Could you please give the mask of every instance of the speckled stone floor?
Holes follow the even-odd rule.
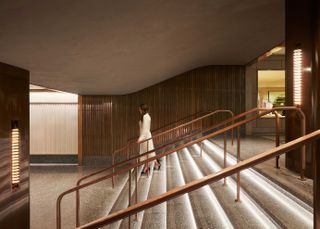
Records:
[[[101,168],[98,167],[59,166],[58,166],[31,166],[30,171],[30,191],[31,213],[31,229],[45,229],[56,228],[56,201],[59,195],[64,191],[75,186],[77,180],[81,177]],[[119,176],[116,180],[116,185],[115,189],[112,189],[110,180],[104,181],[90,187],[83,189],[80,193],[81,200],[80,205],[80,210],[81,224],[86,223],[98,218],[109,212],[116,198],[122,190],[127,180],[127,176]],[[65,197],[62,202],[62,213],[61,211],[63,228],[75,228],[75,194],[70,194]]]

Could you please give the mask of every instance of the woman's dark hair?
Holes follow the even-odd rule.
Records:
[[[147,104],[140,104],[139,107],[141,109],[142,113],[140,117],[140,121],[143,122],[143,117],[147,112],[148,114],[149,108]]]

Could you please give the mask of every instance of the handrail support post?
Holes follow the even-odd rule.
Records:
[[[281,126],[280,120],[280,116],[278,112],[276,111],[274,111],[275,116],[275,120],[276,136],[276,143],[275,141],[276,147],[280,146],[280,124]],[[280,156],[276,156],[275,161],[275,168],[279,169],[280,168],[279,163]]]
[[[226,162],[227,152],[227,134],[225,131],[224,136],[224,168],[226,168],[227,164],[226,165],[227,160]],[[224,186],[228,185],[227,184],[227,179],[225,176],[224,181]]]
[[[114,168],[115,162],[115,152],[113,152],[112,155],[112,167],[113,167],[112,171],[114,174],[115,170]],[[113,175],[111,181],[112,179],[112,188],[114,188],[114,182],[115,184],[114,180],[114,176]]]
[[[238,126],[237,129],[237,163],[241,162],[240,161],[240,126]],[[237,193],[236,202],[240,202],[240,188],[241,184],[240,179],[240,172],[237,172]]]
[[[138,202],[138,167],[139,169],[138,165],[135,170],[135,189],[136,187],[135,196],[135,204],[139,203]],[[138,213],[136,213],[135,216],[135,220],[139,219],[137,217],[137,215]],[[138,159],[137,158],[136,163],[138,163]]]
[[[129,181],[128,186],[129,186],[128,190],[129,188],[128,202],[128,206],[131,206],[131,170],[129,170],[129,176],[128,183]],[[129,215],[128,220],[128,228],[131,228],[131,215]]]
[[[305,178],[306,160],[306,147],[307,146],[303,145],[301,147],[301,167],[300,178],[302,181],[306,180]],[[306,135],[306,118],[304,113],[300,107],[298,110],[300,115],[301,125],[301,136],[302,136]]]

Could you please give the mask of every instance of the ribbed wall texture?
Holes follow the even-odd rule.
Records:
[[[86,95],[82,96],[82,105],[80,105],[82,116],[82,129],[81,133],[82,137],[80,142],[83,156],[109,156],[113,150],[125,145],[128,139],[138,136],[138,122],[139,118],[138,107],[140,103],[147,103],[150,107],[150,112],[152,119],[152,129],[156,129],[197,112],[220,109],[230,109],[236,113],[244,112],[245,106],[245,70],[243,66],[209,66],[190,71],[145,89],[135,93],[126,95],[106,96],[92,96]]]
[[[65,104],[46,104],[36,103],[30,105],[30,155],[42,155],[77,154],[78,150],[78,105],[69,103]]]

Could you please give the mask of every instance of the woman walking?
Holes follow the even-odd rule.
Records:
[[[152,135],[150,130],[151,126],[151,118],[148,112],[149,111],[149,107],[145,104],[141,104],[139,107],[140,117],[139,124],[140,130],[140,134],[137,143],[140,143],[140,149],[139,153],[142,154],[146,152],[150,151],[154,149],[154,143],[153,145]],[[145,160],[156,155],[155,152],[153,152],[149,154],[141,157],[140,158],[141,161]],[[147,163],[144,167],[142,173],[146,173],[150,171],[149,163]],[[159,170],[161,165],[158,160],[156,160],[154,166],[155,169]],[[150,139],[147,141],[143,141],[147,139]]]

